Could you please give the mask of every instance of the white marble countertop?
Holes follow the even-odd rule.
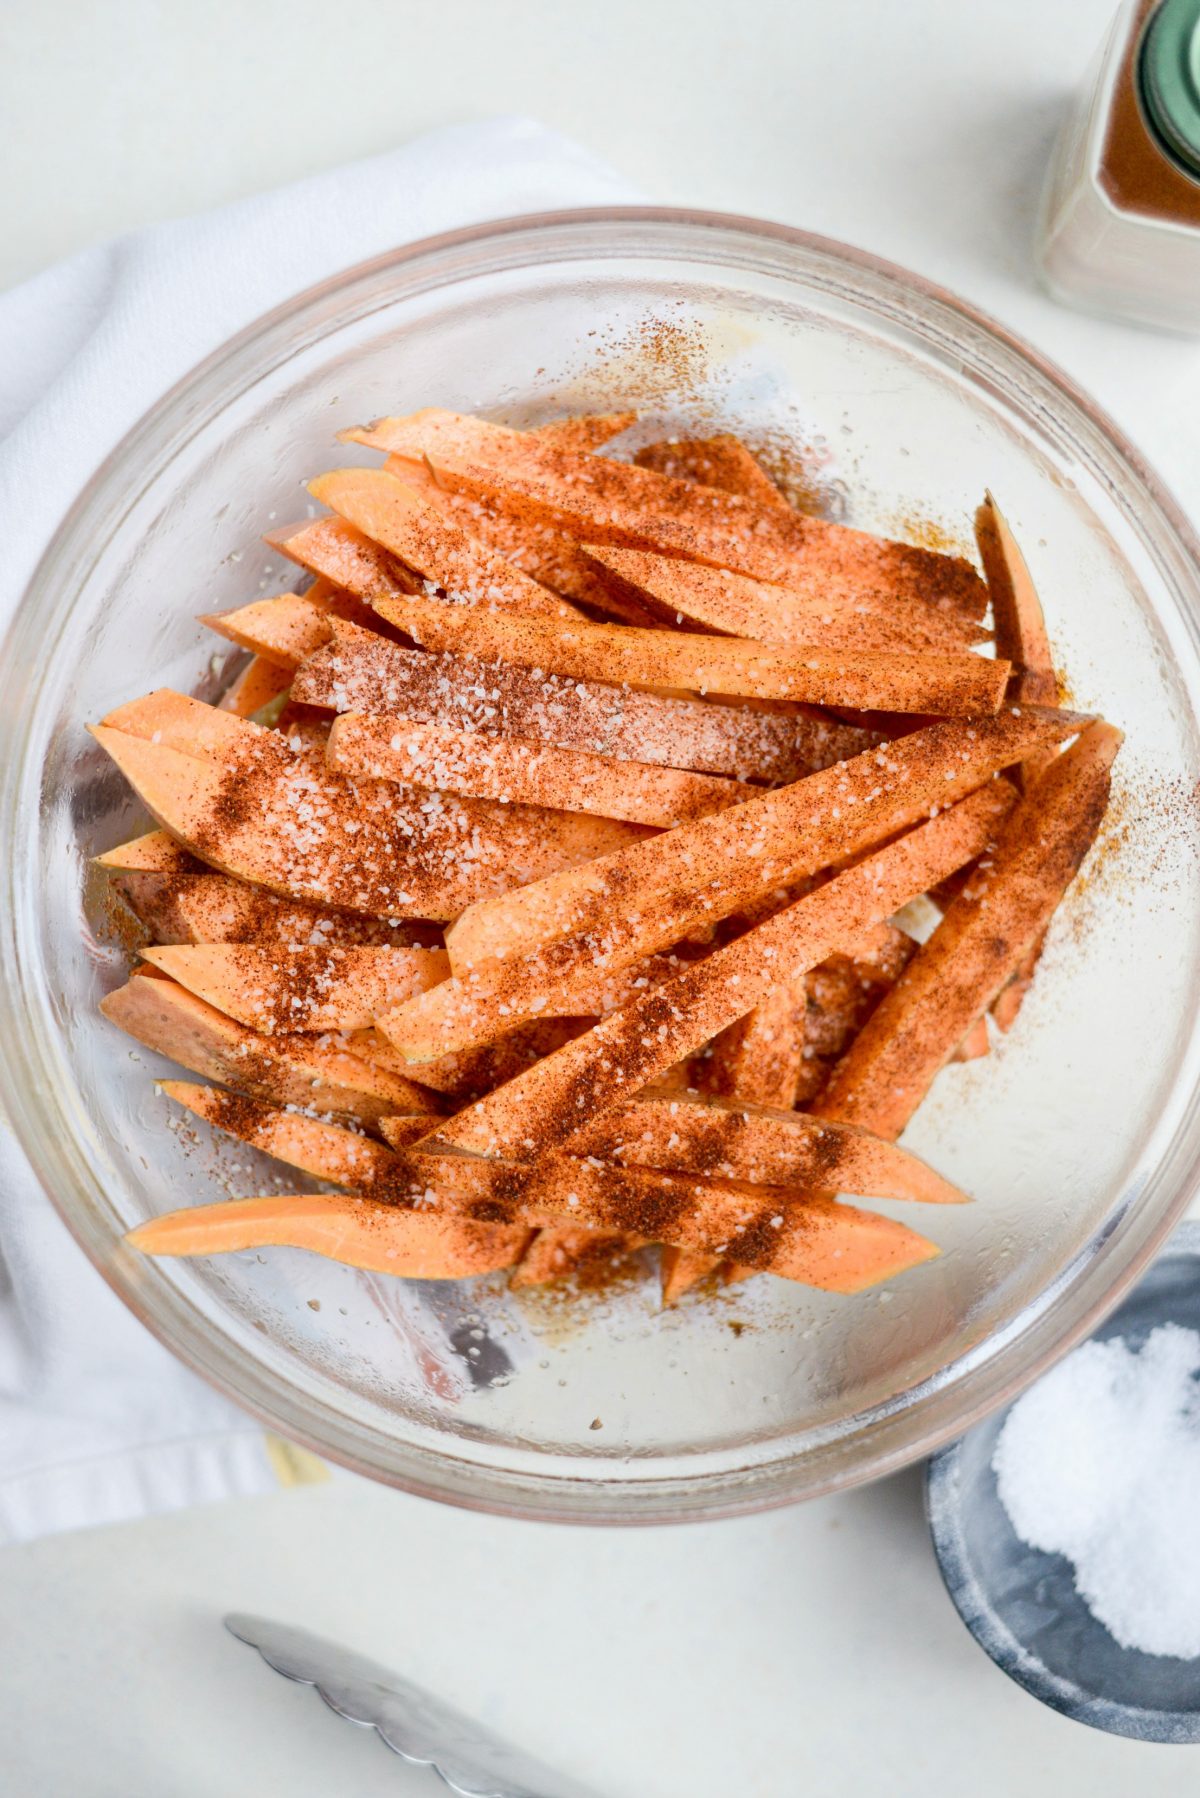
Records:
[[[1187,1750],[1140,1746],[1070,1725],[1012,1687],[971,1642],[939,1585],[914,1472],[865,1491],[749,1521],[680,1529],[605,1533],[513,1524],[444,1510],[337,1475],[325,1485],[5,1550],[0,1558],[0,1729],[4,1791],[97,1798],[429,1793],[439,1789],[266,1669],[218,1627],[222,1610],[257,1610],[337,1635],[471,1709],[613,1798],[745,1798],[803,1791],[810,1798],[877,1792],[907,1798],[943,1789],[1074,1798],[1160,1798],[1195,1790],[1200,1764]],[[403,140],[432,125],[499,112],[530,111],[580,139],[662,201],[757,213],[848,239],[947,283],[1024,334],[1098,395],[1185,502],[1200,513],[1200,347],[1079,317],[1054,306],[1033,285],[1029,248],[1032,208],[1054,128],[1105,28],[1113,0],[1011,0],[1003,7],[937,0],[817,6],[814,0],[571,0],[362,0],[347,10],[304,0],[212,0],[197,9],[151,0],[49,0],[6,17],[0,75],[0,163],[10,204],[0,248],[0,286],[113,231],[209,205]]]

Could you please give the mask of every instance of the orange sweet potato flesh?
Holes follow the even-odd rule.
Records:
[[[279,700],[287,691],[290,684],[290,670],[259,655],[254,655],[223,695],[219,703],[219,709],[229,711],[240,717],[249,718]]]
[[[570,619],[580,616],[575,607],[547,589],[430,506],[414,488],[384,471],[360,468],[341,470],[310,483],[310,490],[343,519],[413,571],[471,606],[496,608],[553,619]]]
[[[937,930],[915,957],[839,1063],[814,1109],[821,1115],[859,1123],[884,1136],[900,1134],[942,1066],[1042,934],[1095,837],[1108,803],[1110,769],[1122,738],[1112,726],[1099,721],[1088,727],[1070,749],[1058,757],[1012,814],[986,870],[952,902]]]
[[[867,592],[846,595],[799,592],[727,570],[625,547],[584,545],[582,551],[617,592],[640,603],[657,623],[680,623],[787,649],[804,646],[898,653],[972,646],[989,635],[966,620],[937,614],[919,601]]]
[[[129,1246],[147,1255],[195,1257],[272,1246],[299,1248],[356,1268],[415,1279],[464,1279],[511,1266],[521,1253],[529,1234],[525,1226],[468,1222],[453,1216],[404,1210],[351,1194],[281,1194],[234,1200],[170,1213],[141,1225],[125,1237]]]
[[[632,1251],[638,1241],[623,1231],[607,1231],[568,1226],[540,1228],[526,1249],[509,1279],[510,1287],[517,1290],[550,1283],[574,1275],[593,1273],[606,1274]]]
[[[1021,680],[1021,697],[1027,702],[1054,705],[1057,700],[1058,685],[1041,603],[1023,556],[1002,513],[989,493],[975,514],[975,532],[994,614],[997,653],[1010,661]]]
[[[272,734],[253,721],[165,687],[114,709],[103,718],[101,727],[185,754],[202,757],[216,756],[244,745],[257,745],[271,741]]]
[[[369,944],[399,947],[439,944],[438,927],[421,922],[395,923],[284,899],[233,877],[205,869],[199,862],[175,872],[133,871],[114,873],[114,883],[158,944],[270,943],[295,946],[321,947]]]
[[[550,590],[627,624],[642,625],[654,623],[644,607],[618,593],[610,582],[602,579],[573,538],[543,522],[506,507],[498,495],[482,499],[441,487],[428,469],[399,458],[387,458],[383,466],[417,491],[429,506],[481,541]]]
[[[952,717],[986,716],[999,710],[1009,672],[1008,664],[962,652],[917,650],[899,653],[805,645],[782,650],[734,637],[522,616],[416,596],[376,602],[381,616],[431,650],[496,658],[530,668],[546,668],[580,679],[619,682],[653,690],[680,689],[725,695]],[[329,476],[310,485],[318,497],[327,497]]]
[[[400,1000],[437,983],[448,973],[448,960],[442,950],[408,947],[372,946],[297,947],[248,943],[210,943],[146,948],[144,959],[224,1014],[262,1034],[363,1030]]]
[[[1071,714],[1022,710],[966,725],[938,724],[725,812],[670,832],[634,848],[469,908],[447,934],[447,946],[456,975],[492,957],[529,956],[534,946],[571,934],[599,933],[588,952],[602,951],[610,967],[622,964],[750,904],[772,890],[868,848],[928,814],[930,807],[954,801],[1023,755],[1076,733],[1080,720]],[[528,983],[534,992],[542,990],[540,973]],[[636,906],[636,924],[625,915]]]
[[[951,871],[981,853],[1015,796],[1007,783],[994,783],[891,843],[638,999],[483,1099],[440,1124],[430,1138],[436,1147],[486,1155],[525,1155],[570,1142],[593,1120],[709,1040],[779,983],[796,979]]]
[[[292,685],[295,698],[341,712],[394,713],[416,722],[449,723],[488,735],[512,735],[628,760],[773,782],[788,781],[874,746],[875,737],[823,717],[669,698],[603,682],[583,682],[547,672],[449,654],[431,654],[393,644],[372,633],[335,623],[330,646],[316,652],[299,670]]]
[[[436,1095],[418,1083],[343,1049],[298,1036],[267,1038],[243,1027],[168,979],[135,975],[122,987],[105,996],[99,1007],[107,1019],[144,1045],[204,1077],[234,1085],[282,1105],[295,1105],[333,1114],[345,1114],[368,1124],[393,1111],[436,1113],[440,1105]]]
[[[556,1159],[532,1168],[416,1153],[387,1157],[386,1151],[314,1120],[290,1116],[274,1117],[252,1102],[183,1083],[170,1083],[170,1095],[198,1115],[269,1153],[280,1154],[321,1177],[356,1177],[366,1199],[433,1217],[487,1215],[481,1221],[606,1230],[643,1237],[650,1233],[635,1220],[653,1221],[654,1230],[705,1246],[729,1233],[756,1263],[782,1275],[849,1292],[937,1253],[932,1244],[906,1228],[848,1206],[795,1204],[787,1193],[714,1181],[695,1181],[643,1170]],[[382,1123],[388,1137],[403,1148],[412,1139],[412,1119],[391,1117]]]
[[[607,852],[642,835],[638,827],[600,819],[482,801],[447,800],[431,813],[427,793],[399,794],[392,783],[345,783],[315,767],[310,757],[292,754],[280,734],[266,731],[206,760],[110,728],[92,727],[92,733],[121,769],[155,819],[200,860],[281,895],[379,917],[453,918],[474,900]],[[245,732],[255,728],[207,707]]]
[[[807,1009],[807,979],[803,976],[792,982],[783,982],[766,994],[752,1010],[715,1036],[705,1074],[705,1089],[712,1094],[767,1107],[786,1108],[792,1104],[802,1067]],[[672,1304],[686,1290],[715,1271],[720,1262],[667,1246],[662,1252],[661,1275],[663,1304]]]
[[[543,744],[525,737],[494,737],[444,724],[414,724],[399,716],[345,713],[335,720],[326,748],[327,764],[337,773],[371,779],[391,780],[477,798],[529,804],[666,828],[756,796],[760,789],[727,779]]]
[[[225,612],[200,615],[199,621],[234,643],[285,670],[294,670],[302,661],[330,639],[332,619],[338,618],[363,627],[371,625],[372,611],[353,595],[340,593],[319,594],[311,591],[302,595],[288,592]]]
[[[165,831],[156,829],[102,853],[95,858],[96,865],[109,870],[173,876],[198,872],[204,865]]]
[[[777,508],[790,509],[786,498],[763,469],[749,449],[731,433],[718,433],[706,438],[666,440],[645,446],[632,457],[635,464],[676,479],[694,481]]]
[[[598,414],[576,414],[549,421],[533,428],[531,435],[540,441],[575,451],[586,452],[597,450],[628,429],[637,421],[637,412],[629,410]]]
[[[442,483],[477,497],[500,493],[508,503],[567,530],[580,540],[619,543],[700,561],[812,591],[839,587],[888,591],[925,600],[938,609],[978,619],[986,608],[987,594],[976,572],[964,560],[889,541],[824,521],[616,461],[572,453],[503,432],[461,415],[430,409],[408,417],[381,420],[368,429],[341,433],[342,438],[431,466]]]

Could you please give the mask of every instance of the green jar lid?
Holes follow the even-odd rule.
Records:
[[[1148,120],[1165,151],[1191,175],[1200,178],[1200,0],[1165,0],[1152,17],[1145,33],[1140,60],[1140,91]]]

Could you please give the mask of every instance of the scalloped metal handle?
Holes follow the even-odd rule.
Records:
[[[331,1709],[352,1722],[374,1728],[388,1748],[410,1763],[431,1767],[458,1798],[597,1798],[483,1729],[476,1722],[399,1675],[347,1649],[302,1629],[243,1614],[225,1616],[224,1625],[235,1637],[256,1649],[271,1668],[293,1681],[313,1686]]]

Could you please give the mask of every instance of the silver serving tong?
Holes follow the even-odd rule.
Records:
[[[258,1650],[268,1665],[289,1679],[314,1686],[332,1710],[354,1723],[374,1728],[388,1748],[412,1764],[430,1766],[459,1798],[597,1798],[591,1793],[484,1730],[478,1723],[401,1676],[347,1649],[302,1629],[243,1614],[225,1616],[224,1625],[235,1637]]]

